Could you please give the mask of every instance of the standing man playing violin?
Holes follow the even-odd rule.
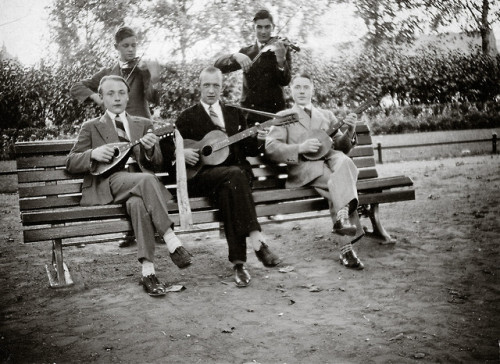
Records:
[[[252,136],[230,145],[230,153],[225,161],[218,165],[205,165],[195,176],[188,180],[189,195],[206,196],[210,198],[220,211],[229,250],[228,259],[233,264],[235,284],[239,287],[247,287],[251,281],[251,277],[245,265],[247,258],[246,247],[247,236],[258,259],[267,267],[276,266],[281,261],[269,248],[264,239],[256,214],[251,188],[252,173],[250,164],[246,159],[246,155],[257,155],[257,140]],[[220,130],[230,136],[247,129],[246,121],[241,110],[226,106],[219,100],[222,87],[222,74],[220,70],[211,66],[204,69],[200,75],[200,85],[201,99],[199,103],[183,111],[176,122],[176,127],[184,139],[201,140],[211,131]],[[196,165],[200,159],[200,150],[191,148],[185,148],[184,153],[187,167]],[[161,143],[164,155],[173,153],[167,149],[172,145]],[[256,136],[265,139],[264,134]]]
[[[90,78],[80,81],[73,85],[70,91],[71,96],[81,102],[91,100],[102,107],[103,103],[97,92],[100,81],[104,76],[111,75],[116,75],[121,76],[127,81],[130,86],[130,99],[126,109],[129,114],[147,118],[151,118],[149,103],[159,104],[160,93],[152,86],[159,81],[160,75],[160,67],[156,61],[146,61],[136,57],[137,45],[137,37],[134,31],[128,27],[120,27],[115,35],[115,42],[114,47],[118,51],[119,59],[117,63],[111,68],[104,68],[95,74]]]
[[[333,231],[342,236],[348,236],[349,241],[341,246],[340,261],[345,267],[359,270],[365,267],[356,255],[351,245],[364,235],[357,212],[358,198],[356,185],[358,174],[357,168],[352,160],[346,155],[356,143],[355,125],[357,117],[354,113],[348,115],[343,121],[348,127],[344,135],[339,129],[333,137],[333,149],[328,150],[327,154],[319,160],[309,160],[304,157],[305,154],[318,152],[321,146],[320,140],[308,137],[308,131],[319,129],[325,130],[337,124],[337,120],[331,111],[314,107],[311,102],[314,89],[312,79],[307,73],[300,73],[293,78],[291,85],[291,92],[295,104],[292,109],[280,112],[279,115],[285,115],[290,112],[299,114],[299,122],[285,127],[273,126],[266,138],[265,153],[272,161],[288,164],[288,175],[286,183],[286,188],[295,188],[305,186],[310,186],[315,188],[319,194],[328,200],[332,219],[334,223]]]
[[[276,37],[272,37],[272,33],[275,27],[272,15],[266,10],[259,10],[253,18],[253,27],[256,38],[256,43],[242,48],[236,53],[220,57],[214,65],[224,73],[228,73],[241,69],[243,70],[243,83],[240,103],[242,107],[274,113],[284,109],[286,105],[284,96],[283,87],[289,84],[291,77],[291,56],[289,48],[285,46],[284,42]],[[248,126],[252,126],[257,122],[261,123],[266,120],[266,117],[254,114],[248,114],[247,119]]]
[[[166,295],[165,288],[156,277],[154,265],[155,251],[155,230],[164,239],[173,262],[180,268],[184,268],[191,264],[190,255],[173,232],[173,224],[167,211],[167,202],[172,196],[151,171],[163,167],[163,156],[160,149],[158,137],[152,132],[153,126],[151,120],[145,118],[133,116],[125,112],[130,87],[121,76],[109,75],[102,78],[97,90],[106,110],[102,116],[85,122],[82,126],[76,142],[66,159],[66,168],[69,173],[84,174],[82,189],[82,197],[80,202],[81,206],[102,205],[113,203],[123,203],[130,218],[138,246],[137,257],[142,266],[142,284],[149,295],[154,296]],[[98,163],[110,163],[114,154],[114,147],[109,143],[138,140],[141,142],[133,148],[129,165],[108,175],[93,175],[92,172]]]

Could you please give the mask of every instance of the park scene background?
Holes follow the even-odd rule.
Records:
[[[500,222],[500,157],[492,152],[491,134],[500,132],[500,67],[496,34],[500,4],[491,0],[472,1],[462,0],[437,1],[353,0],[316,1],[282,0],[261,2],[222,0],[83,1],[43,0],[48,33],[45,44],[25,44],[38,58],[28,63],[15,56],[4,41],[0,59],[0,126],[2,137],[0,176],[0,363],[8,363],[330,363],[497,363],[499,359],[500,319],[499,260]],[[434,146],[383,149],[383,162],[376,165],[380,176],[407,175],[415,182],[416,200],[381,205],[381,220],[397,244],[383,245],[369,237],[355,247],[366,268],[360,272],[345,270],[338,261],[338,243],[330,232],[329,218],[267,225],[264,230],[274,251],[283,257],[287,272],[262,267],[251,253],[248,264],[255,282],[246,291],[233,287],[225,242],[217,233],[202,233],[181,237],[187,248],[194,253],[194,265],[182,273],[170,262],[163,246],[158,249],[158,270],[168,283],[185,285],[186,291],[171,293],[161,300],[152,300],[141,290],[135,247],[120,248],[115,244],[82,245],[64,250],[76,285],[66,290],[50,290],[44,266],[52,260],[48,244],[23,244],[19,214],[13,145],[16,141],[75,138],[83,121],[103,112],[90,103],[80,104],[68,96],[72,84],[115,62],[112,33],[123,23],[138,29],[145,58],[156,57],[163,66],[161,104],[153,107],[155,122],[174,121],[180,111],[198,101],[197,78],[200,70],[220,56],[252,42],[251,15],[264,6],[274,13],[277,31],[302,47],[293,57],[293,69],[312,72],[316,88],[314,103],[333,110],[340,118],[369,97],[382,101],[360,117],[372,129],[374,145],[393,146],[436,142]],[[238,102],[241,72],[225,76],[224,101]],[[19,17],[1,13],[0,34]],[[16,34],[41,32],[40,26],[19,28]],[[37,12],[36,1],[23,1],[26,11]],[[15,2],[0,0],[3,10]],[[348,13],[353,22],[342,22]]]

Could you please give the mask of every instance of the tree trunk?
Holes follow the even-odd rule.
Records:
[[[488,22],[489,4],[489,0],[483,0],[482,5],[480,31],[482,43],[482,51],[483,55],[490,55],[490,38],[491,30]]]

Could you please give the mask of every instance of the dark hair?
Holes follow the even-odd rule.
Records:
[[[129,27],[125,26],[122,27],[121,26],[115,34],[115,41],[117,44],[119,43],[124,39],[129,37],[136,36],[134,30]]]
[[[264,9],[262,9],[257,12],[254,17],[253,20],[254,23],[259,20],[265,19],[269,19],[274,26],[273,16],[272,18],[272,16],[268,10]]]
[[[305,71],[299,71],[299,72],[295,74],[292,78],[291,83],[297,78],[304,78],[308,79],[311,83],[312,84],[314,84],[314,82],[311,75]]]
[[[129,85],[126,80],[122,77],[118,75],[106,75],[108,76],[104,76],[100,81],[98,88],[98,92],[101,96],[102,94],[102,86],[104,83],[104,82],[109,80],[120,81],[124,83],[127,87],[127,91],[130,92],[130,88]]]

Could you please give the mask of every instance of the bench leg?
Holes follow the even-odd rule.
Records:
[[[51,269],[47,264],[46,269],[49,280],[50,288],[58,288],[65,287],[73,285],[73,281],[70,275],[68,268],[63,260],[62,241],[61,239],[56,239],[53,241],[52,252],[52,265]]]
[[[379,214],[379,203],[375,203],[368,206],[366,205],[362,206],[362,214],[368,216],[372,224],[373,229],[372,234],[383,239],[382,244],[395,244],[396,241],[391,237],[382,225]]]

